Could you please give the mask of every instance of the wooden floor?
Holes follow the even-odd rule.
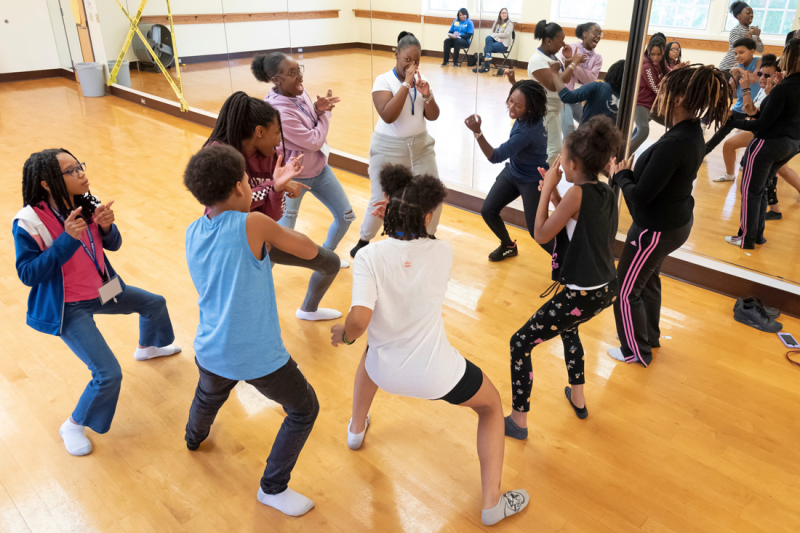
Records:
[[[185,264],[184,237],[186,226],[203,212],[180,182],[184,165],[210,130],[115,98],[82,99],[75,85],[62,79],[0,84],[6,195],[0,196],[0,215],[8,223],[21,206],[20,169],[29,152],[62,145],[87,163],[93,192],[106,201],[113,199],[125,246],[110,259],[126,282],[166,296],[182,355],[141,363],[132,358],[137,339],[137,317],[97,317],[97,322],[120,361],[125,376],[117,416],[108,435],[89,434],[95,449],[89,457],[77,458],[67,455],[57,432],[90,377],[86,367],[56,338],[35,332],[23,323],[28,291],[16,278],[11,231],[0,233],[0,446],[0,532],[300,531],[463,532],[481,530],[479,470],[474,443],[477,418],[471,411],[439,403],[378,394],[372,412],[372,424],[363,449],[355,453],[346,447],[352,380],[364,342],[336,350],[329,345],[329,324],[299,322],[293,315],[305,292],[308,272],[281,266],[275,268],[277,299],[285,344],[317,391],[322,411],[295,470],[291,487],[315,499],[317,507],[304,518],[291,519],[258,503],[255,496],[264,462],[284,412],[245,384],[237,387],[218,417],[208,441],[195,453],[186,450],[182,436],[197,376],[191,347],[197,324],[196,295]],[[503,488],[527,488],[532,498],[528,510],[494,529],[523,532],[797,532],[800,528],[800,464],[796,459],[800,427],[797,415],[799,370],[786,362],[779,339],[733,322],[731,299],[667,279],[663,286],[662,345],[649,369],[615,363],[604,352],[615,344],[612,311],[607,311],[581,328],[587,353],[587,396],[591,417],[578,421],[562,394],[566,383],[560,342],[556,339],[536,349],[531,437],[525,442],[507,440]],[[507,339],[542,302],[537,296],[549,283],[549,260],[524,231],[510,229],[522,248],[519,257],[499,265],[486,262],[496,241],[477,215],[446,206],[438,237],[453,243],[455,258],[444,318],[451,343],[490,375],[508,409],[510,401]],[[297,227],[321,243],[330,217],[320,203],[307,196]],[[366,179],[336,171],[360,218],[370,195]],[[351,270],[343,270],[322,303],[346,311],[350,303]],[[357,241],[359,218],[341,243],[341,256]],[[785,329],[800,335],[800,320],[785,319]]]
[[[471,132],[462,124],[467,115],[477,112],[483,119],[485,136],[496,146],[506,140],[511,125],[503,105],[509,86],[504,78],[497,78],[487,74],[476,76],[470,68],[440,68],[438,58],[424,57],[420,69],[429,79],[442,111],[441,119],[427,125],[437,144],[437,161],[441,177],[444,181],[488,192],[501,168],[488,162],[476,147]],[[793,244],[800,241],[800,204],[797,191],[781,181],[779,192],[784,216],[782,220],[768,223],[766,235],[769,243],[747,253],[726,243],[723,237],[737,233],[739,213],[739,182],[715,183],[710,181],[724,172],[720,146],[701,167],[694,193],[696,204],[694,230],[684,248],[708,257],[800,284],[800,248]],[[362,157],[367,157],[372,126],[377,119],[371,101],[372,80],[379,74],[390,70],[395,62],[391,53],[354,49],[350,50],[305,54],[297,58],[305,67],[305,83],[309,92],[315,95],[332,88],[343,100],[335,109],[328,142],[333,148]],[[249,58],[229,61],[187,65],[182,72],[187,101],[192,105],[216,113],[233,89],[260,96],[266,93],[268,86],[255,80],[249,68]],[[160,73],[134,72],[132,78],[134,88],[174,100],[174,94]],[[642,146],[641,152],[663,134],[663,129],[653,123],[649,141]],[[631,221],[625,206],[621,205],[620,231],[627,231]],[[800,157],[790,165],[800,172]],[[526,71],[517,69],[518,79],[526,78]]]

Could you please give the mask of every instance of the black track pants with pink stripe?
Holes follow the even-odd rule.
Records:
[[[691,231],[692,221],[676,230],[661,232],[645,229],[634,222],[629,231],[617,268],[617,277],[620,289],[619,297],[614,304],[616,327],[623,353],[629,362],[639,361],[646,366],[652,362],[652,346],[659,346],[660,330],[661,289],[660,272],[662,263],[667,256],[685,243]]]
[[[750,249],[754,248],[755,243],[763,238],[768,201],[768,192],[767,183],[776,177],[777,171],[796,155],[798,150],[798,141],[786,138],[778,139],[762,139],[754,138],[748,146],[743,158],[743,173],[741,183],[741,202],[739,235],[743,237],[740,247]]]

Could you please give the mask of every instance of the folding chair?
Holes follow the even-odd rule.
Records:
[[[467,48],[461,51],[458,58],[454,53],[454,65],[460,67],[463,62],[468,58],[471,45],[474,39],[474,33],[473,36],[468,42],[469,43]]]
[[[495,76],[502,76],[507,64],[510,60],[509,59],[510,54],[513,49],[514,44],[516,39],[516,32],[512,30],[512,41],[506,52],[502,52],[503,62],[498,66],[494,65],[495,57],[493,53],[491,65],[490,63],[490,68],[494,68],[498,70]]]

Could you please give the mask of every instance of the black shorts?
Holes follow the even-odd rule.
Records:
[[[455,405],[459,405],[469,400],[474,397],[482,386],[483,378],[483,373],[480,368],[465,358],[466,364],[464,375],[451,391],[439,399]]]

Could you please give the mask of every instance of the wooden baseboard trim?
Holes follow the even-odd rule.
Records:
[[[178,103],[170,103],[119,87],[112,86],[106,89],[112,95],[136,104],[152,109],[208,127],[213,128],[216,123],[216,118],[191,110],[185,113],[180,111],[180,107]]]
[[[58,68],[56,69],[51,69],[31,71],[4,73],[0,73],[0,82],[4,82],[23,81],[56,77],[62,77],[76,82],[76,77],[73,71],[63,68]]]

